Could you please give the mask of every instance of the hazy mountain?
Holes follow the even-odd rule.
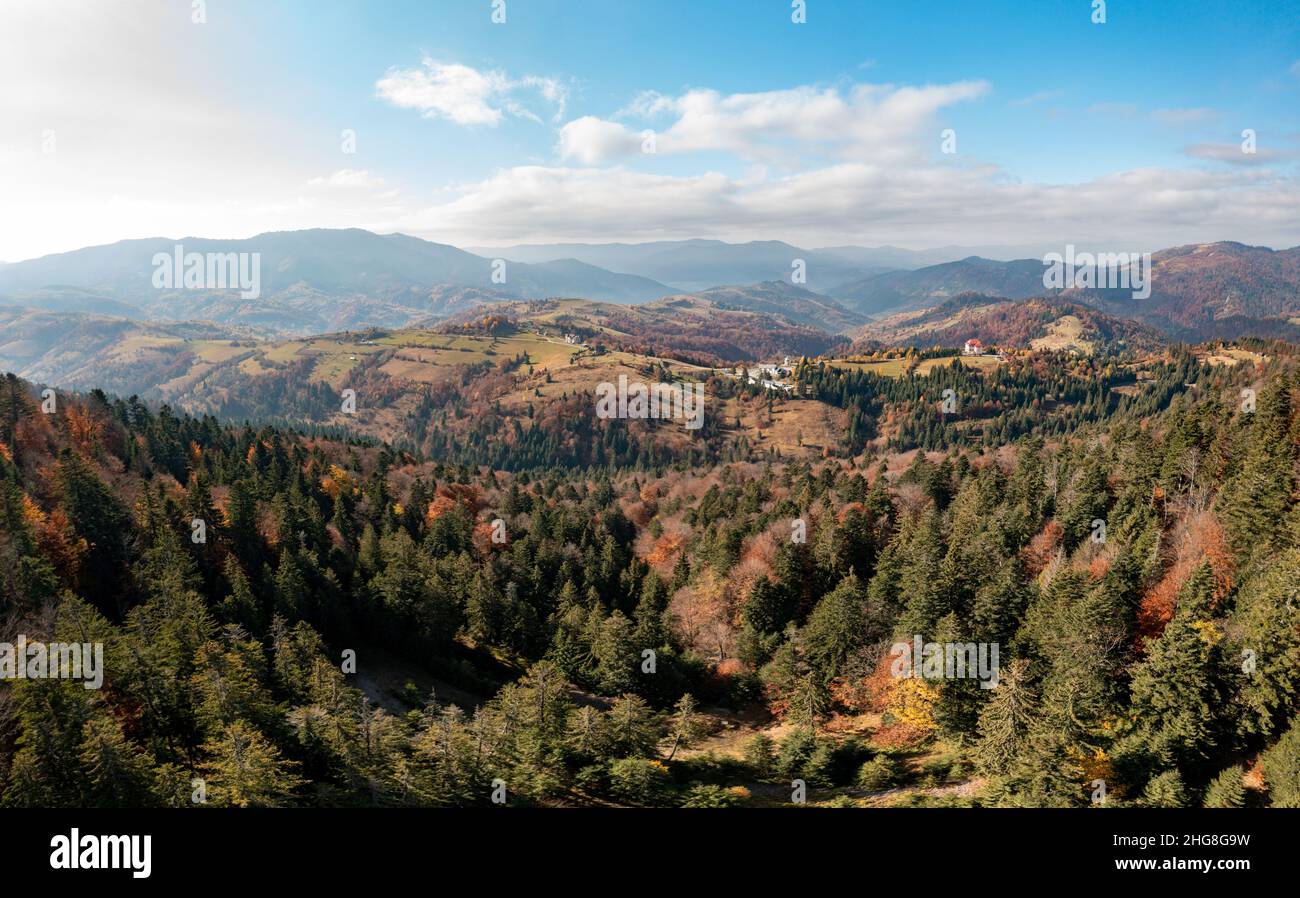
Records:
[[[807,261],[808,287],[827,294],[831,288],[899,269],[910,270],[958,260],[976,255],[991,259],[1012,259],[1039,256],[1054,247],[1025,245],[971,247],[947,246],[924,250],[910,250],[892,246],[868,247],[845,245],[805,249],[775,240],[735,244],[716,240],[694,239],[690,240],[597,244],[584,243],[530,244],[498,248],[469,248],[474,252],[489,258],[503,258],[535,263],[571,257],[617,272],[644,276],[691,292],[722,284],[789,279],[793,258]]]
[[[710,302],[719,308],[759,312],[782,318],[793,323],[805,325],[833,333],[848,332],[866,323],[866,317],[846,308],[834,299],[782,281],[766,281],[748,286],[728,286],[712,288],[692,295]],[[669,297],[665,302],[681,297]]]
[[[890,269],[894,265],[870,261],[870,250],[863,250],[853,258],[840,251],[806,250],[780,241],[756,241],[737,245],[716,240],[697,239],[629,244],[539,244],[475,250],[485,256],[535,263],[565,258],[577,259],[609,270],[642,276],[687,291],[696,291],[726,284],[749,283],[790,278],[794,261],[801,258],[806,264],[807,286],[811,289],[820,289]],[[886,251],[882,257],[892,258],[902,251]]]
[[[0,270],[0,294],[10,302],[37,306],[56,291],[80,290],[104,297],[105,305],[82,310],[119,311],[112,303],[126,304],[153,319],[208,319],[225,323],[254,324],[286,332],[316,331],[365,323],[392,327],[434,311],[434,299],[450,286],[486,291],[481,298],[541,298],[553,295],[585,296],[613,302],[641,302],[674,292],[670,288],[643,277],[606,271],[575,260],[493,267],[493,261],[453,247],[398,234],[380,236],[360,229],[271,232],[242,240],[148,238],[82,249],[9,265]],[[260,296],[252,300],[240,297],[238,290],[156,289],[152,282],[155,253],[171,254],[178,243],[188,252],[260,253]],[[493,283],[494,270],[504,275],[502,283]]]
[[[999,261],[975,256],[909,270],[872,268],[871,262],[907,263],[925,255],[895,248],[832,247],[811,251],[777,241],[732,244],[711,240],[616,244],[522,246],[481,255],[405,235],[377,235],[365,230],[313,230],[267,233],[245,240],[163,239],[128,240],[0,267],[0,305],[158,321],[199,320],[287,335],[314,334],[369,327],[405,328],[491,302],[567,297],[633,305],[689,291],[720,307],[760,312],[828,332],[845,332],[861,325],[864,317],[934,307],[967,292],[1015,300],[1045,295],[1041,258]],[[1231,242],[1170,248],[1153,254],[1152,295],[1139,301],[1119,290],[1068,290],[1062,296],[1093,305],[1111,315],[1136,319],[1181,339],[1300,335],[1300,247],[1278,251]],[[155,254],[171,255],[178,243],[189,253],[260,253],[260,295],[245,299],[237,289],[159,289],[152,286]],[[789,283],[793,260],[806,263],[807,285]]]
[[[864,268],[899,269],[911,270],[956,261],[974,256],[992,260],[1011,260],[1038,257],[1059,247],[1053,244],[1031,245],[947,246],[923,250],[911,250],[890,246],[875,247],[843,246],[821,247],[818,252],[836,256]]]
[[[139,308],[116,300],[96,291],[67,287],[63,288],[50,288],[23,293],[22,298],[0,295],[0,306],[33,307],[50,313],[98,313],[127,318],[141,318],[145,316]]]
[[[834,287],[828,292],[862,314],[873,315],[932,306],[960,294],[972,292],[1014,299],[1042,295],[1044,266],[1040,260],[1028,259],[1004,262],[972,256],[964,259],[909,271],[895,271],[871,276]]]

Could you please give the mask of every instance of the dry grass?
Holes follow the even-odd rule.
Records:
[[[996,369],[1002,362],[996,355],[981,355],[979,356],[962,356],[925,359],[917,365],[916,371],[918,375],[928,375],[937,367],[946,367],[956,358],[966,367],[983,372],[988,372]]]
[[[913,360],[906,358],[893,358],[895,359],[872,360],[832,360],[828,362],[830,366],[843,369],[869,371],[878,375],[896,377],[905,374]]]
[[[1268,358],[1262,354],[1242,349],[1232,348],[1221,348],[1215,351],[1199,354],[1202,360],[1212,365],[1232,367],[1244,363],[1249,363],[1255,365],[1262,365]]]
[[[1065,315],[1050,323],[1047,335],[1031,341],[1031,348],[1038,350],[1062,350],[1075,349],[1087,355],[1095,353],[1095,346],[1083,337],[1083,323],[1076,315]]]

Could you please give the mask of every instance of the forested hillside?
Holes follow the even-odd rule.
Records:
[[[959,426],[907,423],[888,440],[868,436],[825,459],[788,460],[748,449],[719,431],[714,460],[695,465],[669,445],[596,463],[587,446],[615,438],[628,421],[596,421],[574,433],[576,452],[547,458],[542,442],[515,473],[269,427],[234,426],[96,393],[60,395],[48,414],[34,388],[10,375],[0,386],[0,637],[103,643],[107,668],[102,690],[60,680],[16,680],[0,691],[0,801],[9,806],[147,805],[399,805],[486,805],[503,788],[510,803],[722,806],[789,803],[795,779],[808,784],[808,802],[1086,806],[1102,781],[1110,805],[1300,806],[1300,514],[1297,510],[1298,358],[1286,344],[1255,344],[1257,364],[1219,365],[1177,352],[1144,375],[1141,391],[1115,362],[1040,354],[990,379],[952,367],[898,379],[806,366],[799,388],[865,418],[918,407],[945,386],[975,410]],[[891,644],[922,640],[998,645],[998,683],[891,676]]]

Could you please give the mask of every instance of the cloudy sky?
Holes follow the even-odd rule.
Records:
[[[887,3],[807,0],[807,23],[792,23],[790,0],[505,0],[505,23],[493,23],[493,0],[269,2],[262,0],[3,0],[0,9],[0,260],[10,261],[133,237],[245,237],[268,230],[330,226],[399,231],[466,247],[568,241],[604,242],[709,237],[728,240],[779,239],[800,245],[978,246],[1075,242],[1137,251],[1223,238],[1280,247],[1300,244],[1300,15],[1293,0],[1111,0],[1104,24],[1094,24],[1091,0]],[[1254,152],[1243,152],[1243,131],[1254,132]]]

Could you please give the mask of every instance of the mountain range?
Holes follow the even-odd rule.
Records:
[[[1016,300],[1051,295],[1092,306],[1115,317],[1132,319],[1154,327],[1170,338],[1192,341],[1247,336],[1298,338],[1300,334],[1300,246],[1279,250],[1229,241],[1164,249],[1151,254],[1151,296],[1136,300],[1130,290],[1074,288],[1054,291],[1043,288],[1044,262],[1030,258],[1003,262],[974,257],[909,271],[898,271],[874,275],[831,291],[832,295],[860,313],[876,316],[934,307],[962,294],[973,293]]]
[[[255,326],[282,333],[310,333],[365,325],[398,326],[443,310],[460,302],[575,295],[627,303],[647,301],[674,292],[671,288],[646,278],[607,271],[571,258],[538,264],[512,263],[495,267],[493,261],[453,247],[399,234],[379,235],[359,229],[313,230],[268,233],[241,240],[155,238],[123,241],[11,264],[0,270],[0,301],[37,307],[53,297],[68,311],[100,312],[161,320],[207,319],[222,324]],[[153,284],[155,254],[171,255],[178,244],[188,253],[260,253],[260,295],[250,300],[235,290],[158,289]]]
[[[580,244],[528,245],[476,251],[518,261],[540,263],[565,256],[613,271],[639,275],[671,286],[677,290],[693,292],[727,284],[746,284],[790,277],[797,261],[802,260],[808,288],[825,292],[842,283],[902,267],[920,267],[916,254],[892,248],[872,249],[849,247],[827,250],[809,250],[778,241],[755,241],[736,245],[716,240],[699,239],[631,244]]]
[[[910,271],[904,270],[879,273],[840,285],[832,294],[865,315],[878,315],[931,306],[963,293],[977,293],[1013,299],[1044,295],[1042,262],[1033,258],[1003,262],[973,256]]]
[[[965,293],[1016,301],[1051,295],[1151,326],[1169,338],[1192,341],[1247,336],[1300,338],[1300,247],[1279,250],[1224,241],[1171,248],[1152,253],[1151,296],[1136,300],[1130,291],[1044,288],[1042,260],[1029,258],[1002,261],[975,256],[921,264],[952,249],[920,253],[888,247],[835,247],[811,250],[776,241],[730,244],[714,240],[665,241],[640,244],[565,244],[520,246],[475,253],[401,234],[379,235],[358,229],[266,233],[243,240],[149,238],[84,249],[0,266],[0,304],[52,313],[77,313],[156,322],[202,321],[270,336],[298,336],[372,327],[397,328],[428,324],[486,304],[569,297],[625,305],[696,296],[716,309],[749,311],[832,334],[857,332],[868,320],[937,307]],[[237,290],[156,288],[153,283],[155,254],[171,255],[178,244],[188,253],[260,253],[260,294],[249,298]]]
[[[588,244],[584,243],[532,244],[495,248],[471,248],[472,252],[488,257],[502,257],[523,262],[541,262],[571,257],[609,270],[648,277],[684,291],[697,291],[721,284],[746,283],[789,277],[796,259],[804,260],[808,288],[841,297],[834,289],[874,275],[896,270],[912,270],[977,255],[1005,259],[1039,256],[1053,247],[991,246],[977,248],[950,246],[918,251],[889,246],[874,247],[842,246],[803,249],[781,241],[754,241],[735,245],[718,240],[695,239],[638,243]]]

